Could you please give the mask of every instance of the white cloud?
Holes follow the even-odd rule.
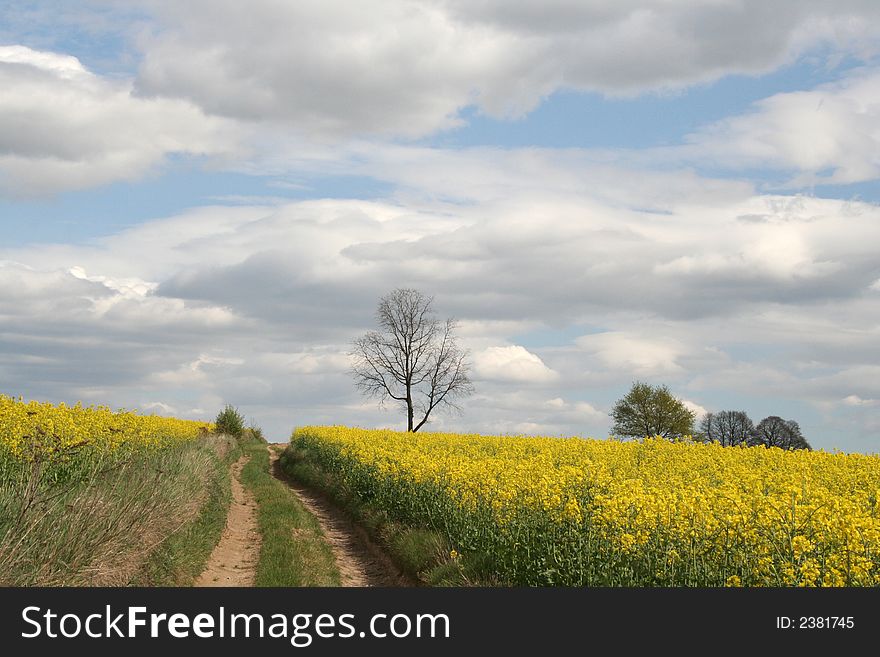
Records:
[[[605,332],[580,337],[576,341],[577,346],[602,362],[606,367],[618,369],[639,376],[651,376],[677,373],[683,369],[677,361],[685,352],[685,346],[673,340],[661,337],[644,337],[625,332]]]
[[[526,434],[550,436],[583,436],[606,437],[610,421],[607,413],[599,410],[589,402],[567,399],[561,397],[543,400],[526,389],[512,389],[494,388],[485,394],[479,394],[464,407],[467,415],[466,424],[468,430],[491,434]],[[460,422],[451,426],[454,431]]]
[[[569,89],[621,95],[675,89],[737,73],[763,73],[807,55],[871,59],[880,33],[880,4],[850,0],[834,4],[788,0],[772,4],[749,0],[738,3],[646,2],[586,3],[557,0],[549,7],[513,2],[412,2],[383,0],[355,10],[340,0],[309,4],[259,0],[218,10],[207,0],[182,3],[153,0],[143,3],[138,45],[144,55],[136,79],[95,74],[73,56],[14,45],[0,47],[0,165],[0,190],[5,194],[36,195],[144,177],[172,155],[207,156],[249,173],[365,173],[425,192],[440,188],[449,196],[487,197],[516,170],[524,188],[543,195],[582,187],[583,175],[534,176],[550,162],[557,175],[588,164],[591,183],[603,199],[626,205],[635,187],[649,207],[664,207],[703,184],[706,198],[734,193],[740,182],[703,180],[677,172],[649,176],[634,175],[632,165],[661,169],[673,163],[739,170],[768,167],[792,172],[791,185],[868,180],[878,177],[880,76],[872,66],[817,89],[777,94],[756,103],[749,112],[698,129],[684,145],[635,152],[519,151],[503,162],[495,149],[476,149],[466,158],[436,150],[398,147],[355,138],[418,137],[461,124],[462,109],[473,105],[495,117],[523,115],[556,90]],[[629,180],[623,181],[615,161],[629,168]],[[749,48],[742,48],[742,34],[750,34]]]
[[[880,176],[880,163],[876,156],[880,143],[880,72],[875,68],[868,68],[850,75],[842,80],[805,91],[780,93],[756,102],[749,112],[706,126],[688,137],[691,146],[681,149],[686,156],[727,169],[756,168],[761,167],[791,171],[795,174],[789,184],[800,186],[824,183],[838,184],[872,180]]]
[[[870,418],[840,400],[850,394],[863,400],[880,399],[880,374],[863,364],[880,361],[880,309],[868,287],[877,280],[880,210],[872,205],[814,198],[759,195],[739,184],[703,180],[691,173],[639,173],[603,167],[596,187],[571,182],[595,171],[582,154],[483,150],[438,154],[423,148],[424,160],[397,148],[379,154],[391,169],[400,166],[411,194],[382,201],[320,200],[276,206],[206,207],[150,222],[86,244],[0,249],[0,379],[26,387],[20,393],[73,401],[81,392],[94,401],[123,406],[160,401],[180,409],[216,409],[224,400],[238,404],[282,439],[294,423],[333,423],[399,426],[399,415],[360,404],[343,357],[352,338],[372,328],[376,299],[398,285],[412,285],[434,295],[438,314],[460,318],[462,343],[473,351],[477,395],[464,403],[464,416],[437,416],[431,428],[516,432],[527,425],[547,435],[606,435],[610,422],[606,412],[637,376],[664,384],[705,406],[743,408],[757,417],[774,413],[803,421],[805,410],[823,403],[854,422],[850,437],[867,430]],[[804,426],[815,446],[833,446],[835,425]],[[442,202],[434,192],[457,191],[459,169],[472,179],[462,190],[469,202]],[[789,406],[766,408],[770,399]]]
[[[687,399],[683,399],[682,402],[687,409],[695,413],[697,422],[708,413],[707,409],[701,405],[697,403]]]
[[[316,374],[325,375],[329,372],[338,373],[347,371],[350,366],[350,360],[346,353],[332,349],[322,349],[318,348],[306,352],[288,353],[275,353],[262,355],[260,359],[268,367],[275,369],[286,370],[295,375],[303,375]]]
[[[176,407],[162,402],[148,402],[141,404],[140,408],[151,413],[154,413],[162,415],[171,416],[179,415],[179,412]]]
[[[842,400],[842,403],[847,406],[855,407],[868,406],[875,406],[879,404],[878,400],[874,399],[863,399],[857,395],[849,395]]]
[[[135,79],[93,73],[73,56],[18,46],[0,46],[0,188],[5,194],[36,195],[144,177],[171,155],[209,156],[248,173],[360,173],[394,181],[402,187],[472,198],[490,196],[516,172],[523,188],[542,196],[583,187],[585,177],[571,174],[575,165],[589,170],[591,183],[602,200],[627,205],[634,189],[649,207],[664,207],[700,188],[707,199],[738,192],[739,182],[702,179],[676,172],[646,176],[632,172],[632,165],[662,169],[673,163],[739,170],[766,167],[792,172],[791,185],[868,180],[878,177],[880,76],[871,65],[839,81],[810,90],[777,94],[756,103],[749,112],[711,124],[693,133],[684,145],[633,152],[534,151],[504,152],[476,148],[465,158],[438,150],[399,147],[356,138],[418,137],[461,124],[463,108],[473,106],[496,117],[522,115],[562,88],[622,95],[675,89],[737,73],[766,73],[804,56],[872,58],[880,35],[880,4],[855,0],[829,4],[817,1],[741,2],[588,3],[556,0],[547,6],[526,2],[413,2],[384,0],[356,9],[341,0],[287,4],[264,0],[218,8],[207,0],[183,3],[154,0],[140,3],[138,46],[144,55]],[[110,14],[94,16],[106,32]],[[557,176],[538,175],[549,162]],[[118,21],[132,21],[130,13],[121,12]],[[749,34],[749,48],[742,48],[743,34]]]
[[[477,378],[521,383],[545,383],[555,380],[558,375],[544,364],[540,357],[520,345],[489,347],[473,355],[474,367],[474,372]]]
[[[553,399],[546,401],[544,405],[553,412],[553,415],[558,423],[560,420],[572,422],[579,422],[592,424],[597,422],[602,423],[606,423],[609,417],[608,413],[600,410],[588,402],[584,401],[567,401],[558,397]]]
[[[155,15],[155,24],[139,40],[144,56],[137,83],[140,93],[190,99],[210,113],[252,121],[281,121],[313,135],[389,134],[414,138],[456,125],[462,108],[472,105],[495,117],[518,116],[536,107],[543,98],[560,89],[629,94],[676,89],[735,73],[764,74],[822,46],[836,54],[870,58],[880,13],[876,3],[852,0],[829,3],[799,0],[725,2],[672,0],[663,3],[556,0],[552,3],[445,0],[380,0],[356,6],[342,0],[325,0],[320,3],[279,3],[272,0],[253,0],[245,4],[225,3],[221,11],[209,0],[181,2],[153,0],[144,4]]]
[[[118,81],[91,73],[75,57],[18,46],[0,46],[0,163],[0,194],[19,196],[37,195],[75,189],[141,177],[171,154],[216,155],[230,151],[239,132],[230,122],[206,115],[194,105],[182,100],[137,98],[133,96],[130,82]]]
[[[12,45],[10,46],[0,46],[0,62],[9,65],[17,64],[32,67],[37,70],[50,72],[61,79],[70,80],[82,80],[89,81],[92,77],[76,57],[57,53],[36,51],[22,45]]]
[[[77,266],[69,268],[68,272],[75,278],[82,280],[99,283],[123,297],[144,297],[151,292],[155,290],[157,284],[135,278],[126,278],[116,279],[105,276],[89,276],[83,267]]]

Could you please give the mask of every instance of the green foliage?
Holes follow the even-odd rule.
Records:
[[[676,439],[693,434],[696,414],[687,408],[682,401],[674,397],[666,386],[654,386],[636,381],[627,395],[616,403],[611,414],[615,422],[610,432],[616,436],[627,437],[639,439],[647,437],[659,436],[669,439]]]
[[[252,441],[267,444],[267,441],[263,433],[261,428],[254,423],[252,423],[245,431],[246,436]]]
[[[230,404],[226,404],[224,408],[218,415],[215,421],[216,429],[218,433],[229,435],[238,438],[242,438],[244,432],[245,422],[244,418],[240,412],[235,407]]]

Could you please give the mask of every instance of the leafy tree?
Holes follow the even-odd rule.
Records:
[[[359,389],[368,397],[378,397],[381,404],[390,399],[405,409],[407,417],[407,431],[416,432],[427,422],[432,411],[441,406],[456,408],[456,400],[473,392],[466,352],[458,347],[455,335],[456,322],[451,319],[440,321],[433,312],[432,297],[426,297],[416,289],[396,289],[380,299],[376,314],[379,330],[370,332],[354,341],[352,353],[353,363],[351,372]]]
[[[751,441],[752,445],[763,445],[767,447],[777,447],[788,450],[801,449],[812,449],[803,435],[797,422],[790,420],[785,420],[778,416],[768,416],[758,423]]]
[[[611,414],[615,422],[610,432],[614,435],[636,438],[657,436],[674,439],[694,433],[694,422],[696,414],[687,408],[682,401],[674,397],[666,386],[654,386],[636,381],[627,395],[616,403]]]
[[[717,413],[708,413],[702,420],[700,424],[700,431],[706,441],[711,442],[717,442],[724,446],[748,444],[755,433],[755,426],[745,411],[721,411]]]
[[[240,439],[244,433],[245,419],[235,407],[230,404],[226,404],[223,410],[220,411],[215,421],[216,429],[218,433],[226,434]]]

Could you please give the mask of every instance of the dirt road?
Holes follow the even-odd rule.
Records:
[[[257,562],[259,557],[261,537],[257,527],[256,513],[257,509],[256,503],[251,493],[244,488],[240,481],[241,471],[249,458],[244,456],[231,466],[231,485],[233,498],[228,513],[226,525],[219,542],[212,553],[205,569],[194,585],[198,587],[219,587],[223,586],[242,587],[253,586]]]
[[[411,582],[400,571],[380,548],[372,542],[364,530],[353,523],[339,510],[318,494],[291,480],[285,475],[280,466],[279,458],[284,446],[270,446],[270,467],[274,476],[287,484],[307,510],[317,518],[332,549],[341,575],[342,585],[348,587],[410,586]]]

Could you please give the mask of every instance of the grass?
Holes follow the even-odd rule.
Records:
[[[60,459],[28,464],[0,452],[0,586],[190,586],[203,570],[224,529],[231,499],[230,464],[244,454],[250,457],[241,474],[242,484],[252,492],[258,505],[257,520],[262,542],[254,586],[340,586],[340,574],[317,519],[302,506],[288,486],[269,474],[269,450],[260,432],[251,426],[238,437],[212,435],[163,449],[120,449],[113,453],[84,447],[69,451]]]
[[[229,463],[237,460],[242,450],[236,445],[222,456],[218,453],[210,462],[206,485],[207,496],[200,512],[195,519],[167,537],[151,554],[138,576],[132,583],[141,586],[191,586],[203,570],[224,529],[231,498],[231,491]]]
[[[86,447],[66,456],[61,477],[53,463],[18,464],[0,454],[4,472],[0,482],[0,586],[78,586],[177,585],[189,583],[198,575],[222,529],[229,498],[226,462],[235,445],[228,437],[209,436],[162,449],[121,449],[109,455]]]
[[[422,585],[433,586],[459,586],[473,584],[475,580],[476,570],[468,560],[453,555],[450,543],[441,533],[425,527],[408,527],[394,521],[380,508],[373,506],[331,473],[321,468],[305,449],[288,444],[281,457],[281,467],[288,476],[308,487],[318,491],[327,497],[353,520],[365,529],[373,541],[382,547],[400,569],[412,580]]]
[[[241,483],[254,494],[258,507],[258,528],[263,537],[254,586],[269,587],[340,586],[340,576],[332,550],[326,541],[317,519],[302,506],[288,486],[271,475],[269,471],[269,448],[263,443],[255,441],[244,446],[245,454],[251,458],[241,472]]]

